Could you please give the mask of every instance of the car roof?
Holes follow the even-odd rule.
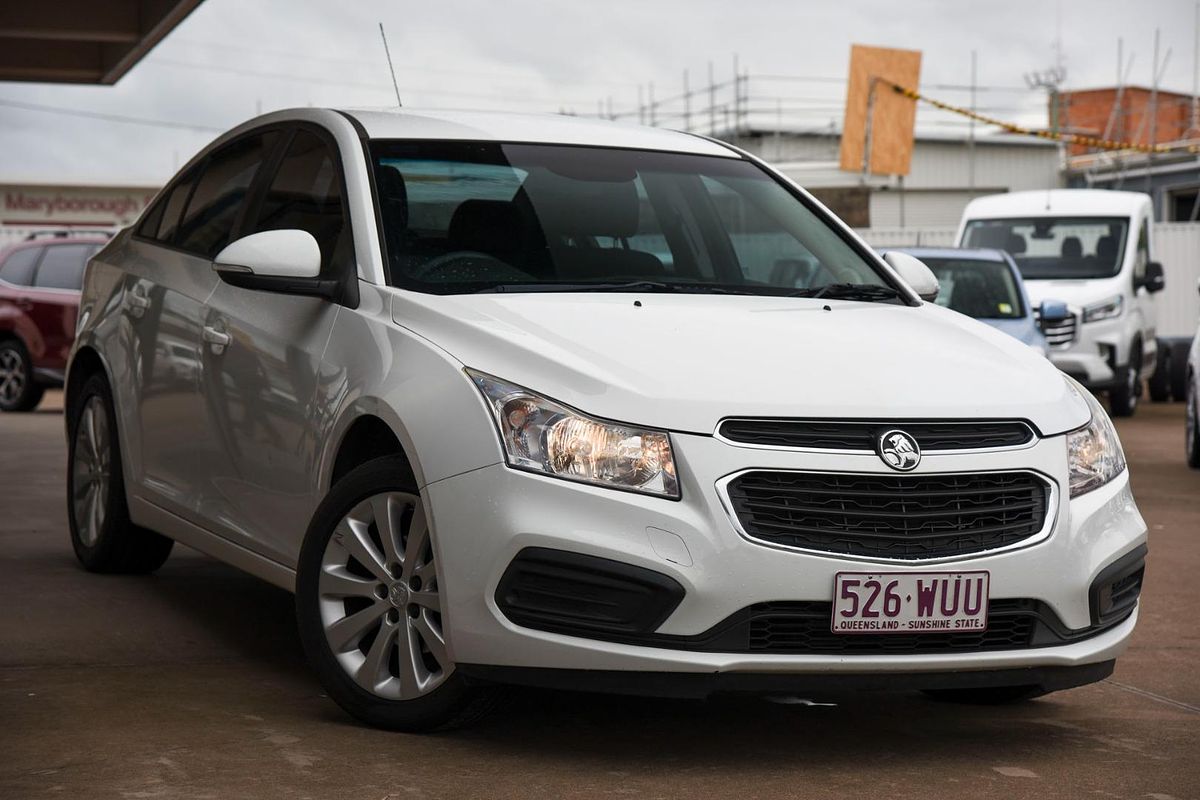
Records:
[[[642,149],[739,158],[740,154],[725,145],[700,136],[662,128],[642,126],[600,119],[557,114],[532,114],[507,112],[431,110],[403,108],[355,108],[342,111],[358,121],[371,139],[413,139],[541,143]]]
[[[1008,263],[1004,253],[998,249],[984,248],[888,247],[879,247],[879,252],[903,252],[918,258],[948,259],[971,260]]]
[[[1079,215],[1084,216],[1130,216],[1151,204],[1150,196],[1144,193],[1095,189],[1054,189],[1013,192],[980,197],[970,202],[963,213],[964,219]]]

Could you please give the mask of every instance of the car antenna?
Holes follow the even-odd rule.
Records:
[[[380,21],[379,26],[380,32],[383,43],[391,77],[397,100],[397,107],[402,107],[400,94],[397,83],[393,64],[391,59],[383,23]]]

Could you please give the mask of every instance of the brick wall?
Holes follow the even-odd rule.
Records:
[[[1113,88],[1065,92],[1059,95],[1059,128],[1064,131],[1103,137],[1107,128],[1111,139],[1146,144],[1151,141],[1150,106],[1151,91],[1147,87],[1125,87],[1116,115],[1112,114],[1117,98],[1117,90]],[[1191,96],[1159,90],[1157,101],[1157,124],[1154,138],[1157,143],[1177,141],[1188,137],[1191,114]],[[1085,154],[1089,149],[1079,145],[1068,145],[1069,155]],[[1047,125],[1052,125],[1053,117],[1051,112]],[[1200,136],[1200,132],[1192,131],[1191,136]],[[1111,114],[1112,126],[1108,128]]]

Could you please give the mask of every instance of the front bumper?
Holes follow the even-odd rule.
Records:
[[[1096,635],[1057,646],[975,652],[864,655],[693,651],[536,630],[513,623],[496,604],[496,590],[509,564],[524,548],[547,548],[600,557],[661,573],[682,586],[684,598],[654,632],[665,637],[695,637],[752,604],[779,601],[831,601],[836,572],[851,570],[989,570],[992,599],[1027,598],[1043,602],[1069,630],[1092,626],[1088,589],[1104,568],[1145,541],[1146,527],[1132,499],[1127,474],[1073,501],[1057,490],[1049,534],[1017,549],[975,556],[901,563],[773,548],[749,540],[739,533],[715,490],[721,478],[747,468],[890,473],[875,455],[750,449],[703,436],[672,435],[683,488],[683,499],[674,501],[577,484],[493,465],[430,484],[423,490],[434,530],[448,619],[448,646],[455,663],[491,667],[605,671],[633,673],[720,673],[792,675],[872,674],[909,675],[942,672],[1078,667],[1111,661],[1120,653],[1135,624],[1137,612]],[[988,453],[927,455],[916,472],[940,473],[1016,470],[1035,471],[1058,487],[1066,473],[1066,449],[1060,436],[1018,449]]]

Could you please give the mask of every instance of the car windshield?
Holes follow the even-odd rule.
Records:
[[[962,247],[1006,249],[1013,257],[1025,279],[1089,279],[1115,276],[1120,270],[1125,246],[1128,220],[1120,218],[1082,217],[971,220],[967,223]]]
[[[1016,280],[1008,265],[1003,262],[974,259],[922,257],[922,261],[932,270],[938,279],[940,287],[937,304],[978,319],[1008,319],[1025,317],[1025,312]]]
[[[377,196],[392,286],[443,294],[489,291],[658,291],[813,296],[900,302],[898,292],[865,256],[800,199],[752,162],[735,158],[591,147],[465,142],[387,141],[372,143]]]

